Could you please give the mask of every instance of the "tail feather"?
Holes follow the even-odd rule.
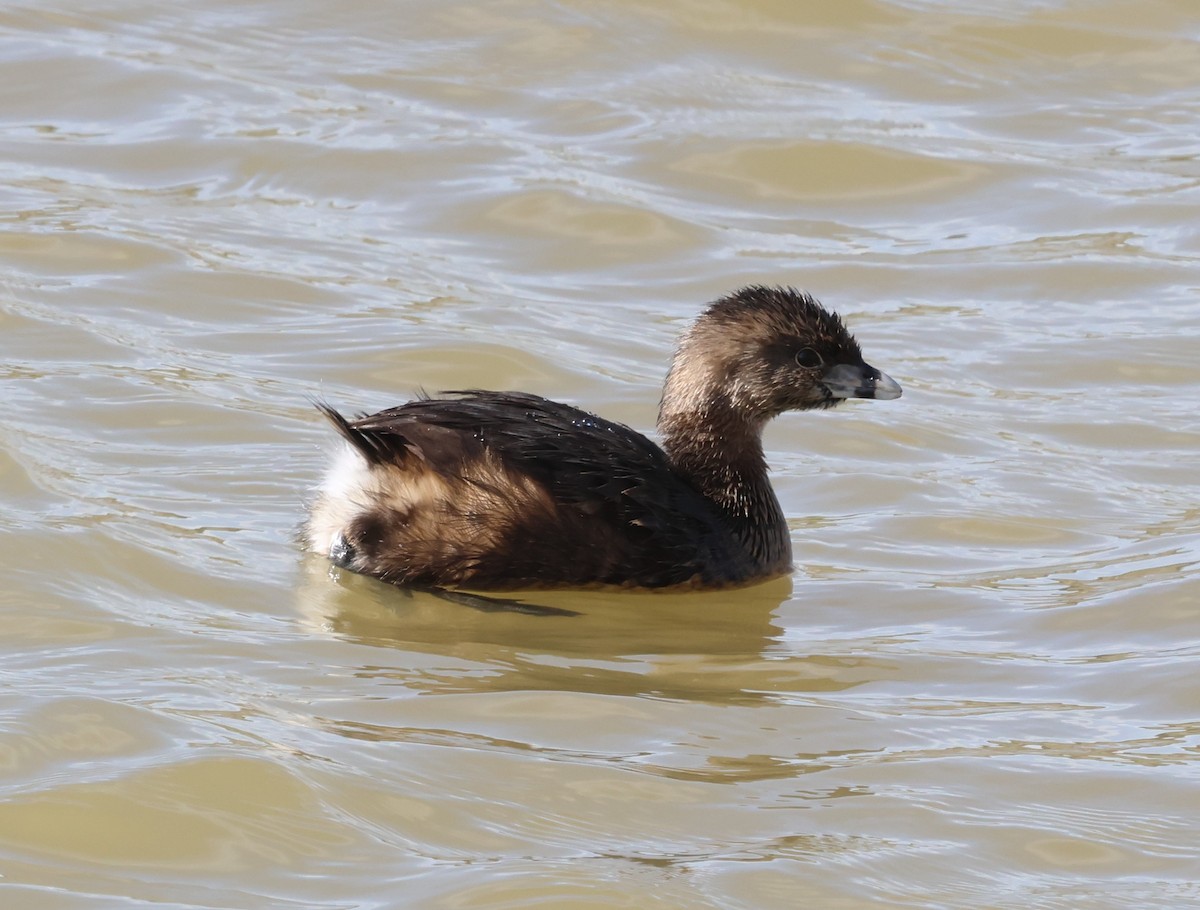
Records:
[[[331,406],[322,401],[316,401],[315,406],[333,426],[340,436],[348,442],[372,466],[404,458],[409,452],[407,441],[395,432],[384,433],[376,430],[364,430],[346,418]]]

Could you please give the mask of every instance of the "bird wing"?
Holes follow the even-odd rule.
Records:
[[[580,554],[586,561],[613,565],[613,571],[663,578],[662,584],[679,583],[727,557],[721,525],[706,498],[672,468],[663,451],[639,432],[571,406],[526,393],[465,390],[414,400],[403,405],[349,421],[323,408],[343,436],[371,463],[400,463],[417,458],[423,467],[471,484],[490,483],[474,469],[487,451],[507,468],[542,488],[559,512],[556,526],[562,539],[540,541],[533,531],[537,520],[531,516],[528,541],[533,546],[553,545],[561,551],[588,548],[603,550],[607,555]],[[596,579],[619,583],[622,578]],[[525,528],[513,529],[519,538]]]

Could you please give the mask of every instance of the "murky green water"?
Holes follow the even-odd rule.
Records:
[[[174,7],[118,0],[84,6],[0,5],[0,607],[0,903],[19,908],[1001,908],[1200,907],[1200,686],[1200,309],[1197,305],[1200,22],[1190,3],[705,2],[701,3],[197,3]],[[805,286],[847,317],[870,360],[904,384],[904,399],[780,419],[767,434],[775,483],[794,530],[793,579],[735,593],[661,596],[554,593],[541,600],[582,612],[575,618],[485,614],[343,575],[300,553],[293,536],[331,445],[311,397],[354,411],[398,403],[419,388],[518,387],[649,429],[674,337],[705,301],[749,281]]]

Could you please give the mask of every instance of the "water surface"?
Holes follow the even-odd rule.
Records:
[[[1197,352],[1200,23],[1190,2],[929,2],[477,3],[189,3],[186,8],[116,0],[88,5],[0,7],[0,568],[0,886],[5,906],[40,908],[1014,908],[1199,906],[1200,374]],[[310,398],[370,411],[427,388],[517,388],[552,395],[647,430],[674,339],[703,303],[748,281],[807,287],[847,317],[870,360],[905,385],[903,399],[781,418],[766,441],[797,554],[793,578],[731,594],[657,596],[558,593],[542,598],[578,618],[486,614],[341,575],[299,552],[293,536],[331,445]]]

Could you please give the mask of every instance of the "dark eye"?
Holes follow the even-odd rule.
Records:
[[[796,363],[802,367],[810,369],[820,368],[823,364],[823,360],[819,353],[810,347],[806,347],[799,351],[795,356]]]

